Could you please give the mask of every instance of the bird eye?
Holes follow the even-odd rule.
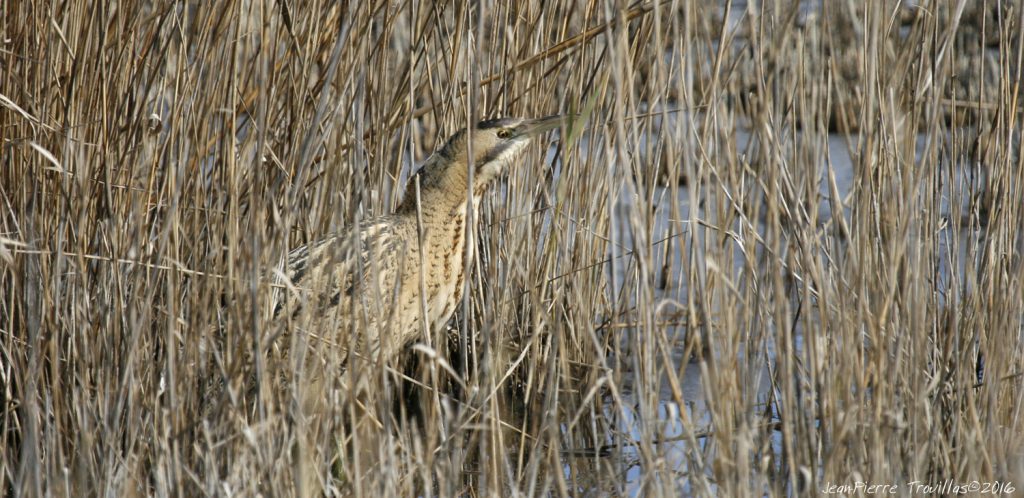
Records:
[[[512,133],[511,130],[507,129],[499,129],[497,132],[497,137],[502,139],[506,139],[510,137],[511,137]]]

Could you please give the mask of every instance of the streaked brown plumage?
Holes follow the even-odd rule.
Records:
[[[503,119],[483,121],[470,130],[461,130],[430,157],[410,182],[402,203],[395,214],[365,221],[357,227],[293,250],[289,255],[285,271],[290,289],[278,308],[278,316],[298,317],[309,311],[310,335],[326,342],[324,361],[338,361],[348,350],[355,353],[355,361],[389,360],[424,331],[443,327],[456,310],[461,298],[466,271],[465,257],[472,258],[475,243],[465,241],[475,233],[475,226],[467,220],[466,204],[469,191],[470,170],[469,151],[473,154],[473,220],[481,197],[534,137],[559,125],[562,118],[554,116],[535,120]],[[417,180],[419,185],[419,211],[416,192]]]
[[[347,396],[362,396],[367,381],[374,376],[348,374],[354,370],[368,372],[394,358],[404,347],[427,331],[443,328],[456,310],[461,299],[468,260],[473,258],[476,210],[483,194],[507,169],[532,138],[559,125],[562,118],[555,116],[536,120],[502,119],[481,122],[471,129],[458,132],[426,161],[409,184],[401,205],[393,215],[377,218],[290,252],[284,273],[286,290],[276,309],[279,320],[293,320],[293,330],[305,329],[308,347],[299,395],[301,409],[299,422],[305,435],[297,441],[296,455],[298,495],[313,496],[322,488],[327,464],[332,458],[316,451],[319,429],[325,427],[326,383],[331,380],[331,373],[356,366],[334,380],[337,386],[351,386],[349,379],[357,378],[355,392],[348,391]],[[466,217],[472,175],[472,222]],[[348,431],[373,433],[368,427],[350,427]]]

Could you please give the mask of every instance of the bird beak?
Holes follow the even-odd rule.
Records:
[[[521,134],[525,136],[532,137],[559,127],[566,121],[564,115],[554,115],[523,122],[520,126],[522,131]]]

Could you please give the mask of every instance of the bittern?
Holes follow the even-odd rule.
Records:
[[[347,230],[289,252],[286,271],[293,292],[278,309],[296,317],[304,306],[311,306],[315,332],[310,335],[326,342],[322,351],[337,350],[322,357],[323,361],[335,361],[351,353],[356,361],[389,361],[424,331],[442,329],[454,314],[462,297],[465,278],[474,255],[477,211],[481,198],[518,157],[531,140],[546,131],[556,128],[562,121],[561,115],[537,119],[506,118],[483,121],[471,129],[459,131],[427,159],[409,183],[402,201],[395,214],[368,220]]]
[[[286,297],[278,306],[278,318],[303,316],[311,342],[312,362],[305,363],[307,371],[299,396],[306,436],[298,441],[297,470],[301,484],[300,494],[315,494],[327,455],[316,455],[317,420],[322,420],[326,406],[324,386],[328,379],[332,361],[336,370],[355,364],[372,367],[393,360],[403,348],[425,332],[441,330],[455,313],[462,297],[465,279],[474,256],[477,210],[482,197],[535,137],[558,126],[563,119],[559,115],[540,119],[497,119],[480,122],[473,128],[459,131],[427,159],[410,182],[395,214],[374,219],[290,252],[284,274],[288,277]],[[349,396],[362,396],[364,375]]]

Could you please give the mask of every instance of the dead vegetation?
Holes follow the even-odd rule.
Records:
[[[820,491],[828,483],[875,483],[1005,481],[1024,487],[1024,356],[1022,330],[1024,222],[1020,142],[1020,1],[826,2],[641,2],[535,1],[449,5],[414,1],[316,2],[12,2],[0,4],[0,431],[0,490],[10,496],[296,496],[296,442],[308,427],[296,417],[303,373],[281,337],[296,337],[303,324],[272,319],[269,274],[290,248],[395,208],[411,167],[448,134],[483,116],[580,114],[587,129],[565,130],[549,152],[535,147],[486,207],[466,305],[447,331],[435,331],[389,370],[374,373],[380,406],[333,402],[314,453],[324,458],[316,473],[331,494],[372,496],[643,495],[782,496]],[[839,139],[851,161],[843,178],[831,144]],[[341,384],[323,386],[325,400],[340,400]],[[370,429],[353,431],[351,421],[362,417]]]

